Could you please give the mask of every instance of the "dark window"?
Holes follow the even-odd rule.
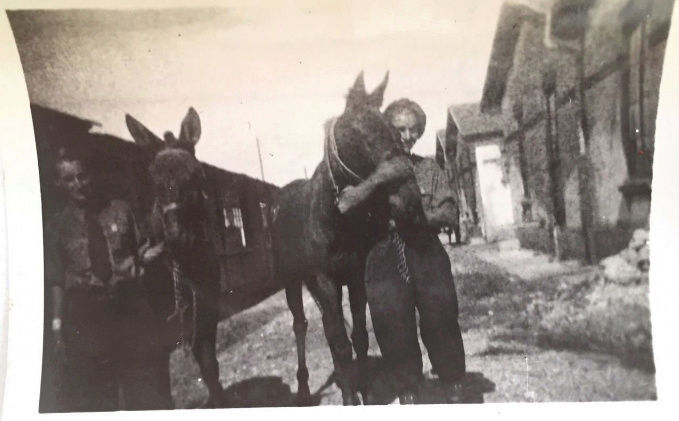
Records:
[[[222,199],[222,211],[224,227],[224,235],[225,249],[227,253],[237,252],[246,246],[247,244],[242,211],[240,201],[236,195],[229,192],[224,192]]]
[[[267,248],[271,248],[271,236],[269,220],[269,207],[267,203],[259,202],[260,207],[262,219],[262,225],[264,233],[265,244]]]

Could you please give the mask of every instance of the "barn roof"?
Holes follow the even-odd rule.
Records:
[[[460,135],[468,140],[476,137],[480,137],[488,135],[502,135],[505,125],[502,115],[490,114],[482,112],[479,103],[468,103],[464,104],[451,105],[448,110],[450,116],[457,127]]]
[[[55,145],[71,144],[75,141],[87,140],[91,150],[96,152],[93,156],[105,156],[104,151],[115,156],[133,156],[140,147],[135,143],[112,135],[90,132],[92,128],[100,124],[95,121],[84,119],[50,108],[35,104],[30,104],[39,148],[49,148]],[[258,185],[266,190],[277,189],[275,185],[248,176],[244,174],[232,172],[207,163],[201,162],[206,171],[213,177],[221,182],[231,185],[249,186]],[[42,142],[48,142],[44,146]]]
[[[45,124],[57,126],[63,128],[68,128],[72,131],[88,131],[101,125],[100,123],[92,120],[85,119],[60,111],[37,104],[31,102],[30,106],[33,119],[39,117],[44,125]]]
[[[552,0],[522,0],[524,1],[505,2],[502,6],[493,43],[481,100],[480,107],[483,112],[499,112],[505,92],[508,78],[513,66],[516,48],[523,23],[544,21],[543,17],[553,2]]]

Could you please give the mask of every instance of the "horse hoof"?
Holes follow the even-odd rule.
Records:
[[[415,404],[415,394],[411,392],[407,392],[400,395],[399,396],[399,403],[402,405],[411,405]]]
[[[364,391],[366,392],[361,392],[361,398],[364,406],[365,405],[373,405],[375,400],[374,396],[369,393],[370,392]]]
[[[224,395],[223,388],[221,393],[215,392],[210,393],[207,400],[200,408],[209,409],[221,408],[225,406],[226,397]]]
[[[216,400],[212,398],[208,398],[200,407],[202,409],[212,409],[219,408],[220,406],[218,402],[216,402]]]
[[[357,406],[361,405],[361,402],[358,396],[358,394],[354,393],[347,395],[343,396],[343,405],[346,406]]]
[[[446,389],[446,402],[452,404],[457,403],[461,403],[463,400],[463,389],[461,383],[456,383],[449,385]]]
[[[308,394],[299,394],[299,392],[295,400],[296,406],[303,407],[313,406],[312,405],[312,400],[310,395]]]

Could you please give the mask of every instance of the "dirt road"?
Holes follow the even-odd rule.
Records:
[[[654,374],[625,366],[616,358],[609,355],[540,348],[531,340],[531,326],[526,326],[523,316],[527,302],[520,286],[500,268],[482,259],[473,246],[449,248],[461,309],[461,323],[467,357],[468,374],[464,385],[463,402],[593,401],[655,399]],[[222,382],[226,390],[226,406],[285,406],[293,404],[296,390],[296,353],[292,328],[292,319],[285,302],[284,292],[280,291],[258,304],[220,323],[218,334],[218,354]],[[310,387],[318,405],[341,404],[340,390],[332,383],[332,361],[322,329],[320,314],[312,298],[305,292],[304,302],[309,323],[307,338],[307,358],[310,375]],[[173,394],[177,408],[197,407],[206,397],[206,392],[200,381],[196,364],[180,351],[173,355]],[[378,348],[369,322],[372,385],[371,396],[372,403],[390,403],[395,397],[383,381]],[[429,375],[430,365],[425,353],[425,371],[427,380],[421,392],[423,403],[443,403],[442,387]],[[351,319],[345,290],[345,317],[350,324]]]

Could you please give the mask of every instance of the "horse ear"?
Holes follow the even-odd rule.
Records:
[[[128,114],[126,114],[125,117],[127,127],[134,141],[143,147],[157,147],[162,145],[163,141],[140,122]]]
[[[359,105],[365,102],[367,94],[365,87],[364,74],[362,70],[357,77],[354,83],[347,96],[347,108]]]
[[[364,79],[364,73],[362,70],[357,77],[352,88],[352,91],[360,92],[365,94],[366,92],[365,84]]]
[[[383,80],[368,97],[368,103],[369,105],[379,109],[382,106],[384,98],[384,93],[389,80],[389,71],[387,71]]]
[[[199,139],[201,135],[201,124],[199,115],[193,107],[190,107],[188,111],[181,124],[180,134],[178,139],[180,143],[187,143],[191,145],[197,144]]]

